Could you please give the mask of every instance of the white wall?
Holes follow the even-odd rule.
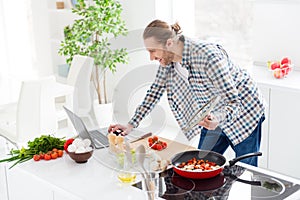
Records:
[[[253,34],[253,57],[254,61],[266,63],[266,61],[271,60],[277,60],[285,56],[290,56],[294,64],[300,69],[300,28],[300,17],[299,13],[300,7],[300,1],[294,0],[278,1],[264,0],[262,1],[255,1],[254,13]]]

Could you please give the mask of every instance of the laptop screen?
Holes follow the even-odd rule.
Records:
[[[74,113],[65,107],[63,105],[63,107],[65,110],[75,129],[81,138],[85,139],[86,138],[91,139],[87,129],[81,118],[79,117]]]

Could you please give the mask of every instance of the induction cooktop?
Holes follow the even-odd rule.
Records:
[[[155,192],[157,196],[163,199],[179,199],[190,200],[188,199],[197,200],[235,200],[240,199],[263,200],[282,200],[300,190],[300,185],[295,183],[249,169],[238,165],[235,166],[224,168],[223,172],[215,177],[208,179],[187,179],[180,176],[174,172],[171,168],[157,175],[157,188]],[[143,182],[138,182],[132,186],[134,186],[143,189]]]

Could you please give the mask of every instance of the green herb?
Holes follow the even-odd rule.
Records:
[[[10,157],[5,159],[0,160],[0,164],[2,162],[13,162],[14,160],[14,164],[10,167],[10,169],[16,165],[23,162],[30,160],[36,154],[42,153],[46,153],[53,150],[53,148],[59,149],[63,150],[65,139],[63,138],[57,138],[50,135],[43,135],[40,137],[36,138],[32,141],[28,141],[28,148],[21,147],[23,148],[19,149],[11,149],[10,153]]]
[[[279,184],[275,182],[270,182],[266,181],[262,184],[264,185],[262,186],[272,191],[275,191],[280,192],[281,188],[282,189],[280,185]]]

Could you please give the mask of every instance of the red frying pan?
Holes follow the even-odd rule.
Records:
[[[202,179],[211,178],[216,176],[222,172],[224,167],[226,163],[226,158],[222,155],[218,153],[212,151],[202,150],[192,150],[190,151],[186,151],[178,153],[171,158],[171,164],[173,165],[173,169],[177,174],[186,178],[197,179]],[[205,160],[209,160],[207,161],[213,162],[220,166],[221,167],[216,169],[210,170],[200,171],[186,170],[178,167],[178,165],[182,163],[182,162],[186,162],[192,158],[196,158],[198,160],[202,159]],[[229,161],[229,167],[234,165],[237,162],[243,159],[250,157],[256,156],[260,156],[263,154],[260,152],[253,152],[255,153],[250,153],[233,159]]]

